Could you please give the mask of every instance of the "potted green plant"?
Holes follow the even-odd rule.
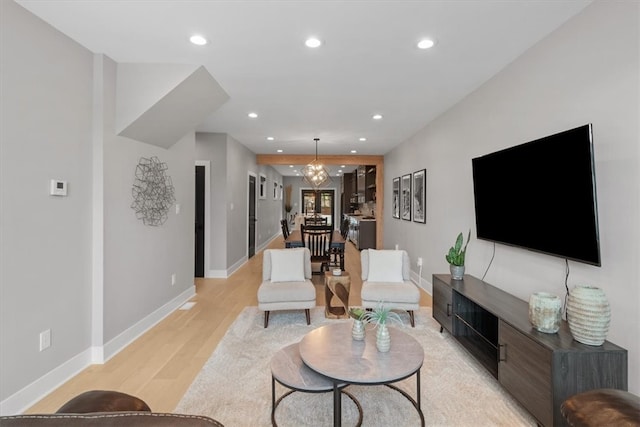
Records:
[[[402,322],[400,316],[389,308],[384,306],[384,302],[379,302],[375,309],[372,311],[368,311],[364,314],[364,318],[367,323],[373,323],[377,329],[376,338],[376,346],[379,352],[385,352],[389,351],[391,342],[389,332],[387,326],[387,322],[391,320],[396,321],[402,325]]]
[[[466,243],[463,248],[463,236],[462,232],[457,236],[456,241],[453,247],[451,247],[445,257],[450,266],[451,275],[453,280],[460,280],[463,278],[464,272],[466,249],[470,239],[470,229],[469,231]]]
[[[352,338],[355,340],[360,341],[364,340],[365,336],[365,329],[364,325],[365,317],[365,310],[359,307],[354,307],[349,310],[349,316],[355,320],[352,327]]]

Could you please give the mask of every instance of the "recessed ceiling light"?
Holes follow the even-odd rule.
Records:
[[[362,138],[359,138],[359,141],[363,142],[367,140],[368,139],[364,137],[360,137]]]
[[[314,37],[310,37],[305,41],[305,45],[310,48],[316,48],[322,45],[322,43],[320,39]]]
[[[278,153],[282,153],[284,151],[282,149],[278,149],[277,151]]]
[[[382,119],[382,115],[380,114],[375,114],[371,117],[375,120],[380,120]]]
[[[208,43],[207,39],[200,35],[194,35],[190,37],[190,42],[196,45],[201,46],[205,45]]]
[[[290,169],[291,168],[295,167],[293,165],[289,165]]]
[[[435,42],[433,40],[429,39],[423,39],[418,42],[417,47],[420,49],[428,49],[434,46],[435,44]]]
[[[350,152],[353,154],[357,153],[357,150],[351,150]]]
[[[344,165],[339,166],[342,168],[343,168],[347,167]]]
[[[340,169],[339,168],[338,173],[342,173],[343,171],[344,170]]]
[[[268,141],[274,141],[275,138],[271,136],[270,136],[266,138]]]
[[[258,116],[258,114],[254,112],[250,112],[249,114],[248,112],[248,117],[251,118],[257,118]]]

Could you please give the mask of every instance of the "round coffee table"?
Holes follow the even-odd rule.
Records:
[[[419,414],[422,426],[426,425],[421,408],[420,395],[420,369],[424,360],[424,351],[420,343],[413,337],[393,327],[389,327],[391,346],[389,352],[381,353],[376,348],[375,330],[368,325],[364,341],[353,340],[351,334],[351,321],[319,327],[307,334],[299,343],[299,351],[302,361],[311,369],[331,379],[333,383],[334,417],[334,426],[341,426],[341,409],[340,386],[344,384],[375,385],[385,385],[399,392],[413,404]],[[416,399],[391,384],[416,374]]]
[[[275,412],[277,407],[284,398],[296,391],[300,391],[310,393],[319,393],[332,391],[336,387],[354,402],[359,413],[359,418],[355,427],[360,427],[362,423],[362,409],[359,403],[355,397],[342,389],[349,384],[343,383],[338,383],[334,384],[332,380],[314,371],[304,364],[300,356],[299,349],[299,343],[294,343],[279,350],[273,357],[271,361],[272,383],[272,405],[271,418],[273,427],[277,427],[277,423],[275,419]],[[277,382],[290,389],[276,400],[275,393],[275,383]]]

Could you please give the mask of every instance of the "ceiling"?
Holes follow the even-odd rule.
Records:
[[[257,154],[275,154],[279,148],[286,154],[314,154],[314,138],[320,138],[318,153],[348,155],[354,149],[358,155],[384,155],[477,88],[525,51],[589,4],[592,0],[456,0],[394,1],[334,0],[311,1],[131,0],[16,0],[24,7],[93,52],[105,54],[118,62],[159,63],[180,63],[204,65],[231,98],[197,127],[198,131],[227,133]],[[435,46],[426,50],[417,49],[416,44],[422,38],[435,39]],[[204,46],[190,44],[189,36],[199,33],[210,42]],[[324,44],[314,49],[306,47],[304,41],[311,36],[318,37]],[[290,176],[295,168],[277,166],[280,173]],[[382,114],[382,120],[372,120],[373,114]],[[248,118],[250,112],[258,113],[258,118]]]

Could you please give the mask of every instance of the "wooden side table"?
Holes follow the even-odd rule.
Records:
[[[325,317],[334,319],[343,318],[348,318],[350,283],[350,274],[344,270],[340,276],[334,276],[331,271],[329,271],[325,273]],[[333,297],[335,296],[338,301],[338,305],[332,305]]]

